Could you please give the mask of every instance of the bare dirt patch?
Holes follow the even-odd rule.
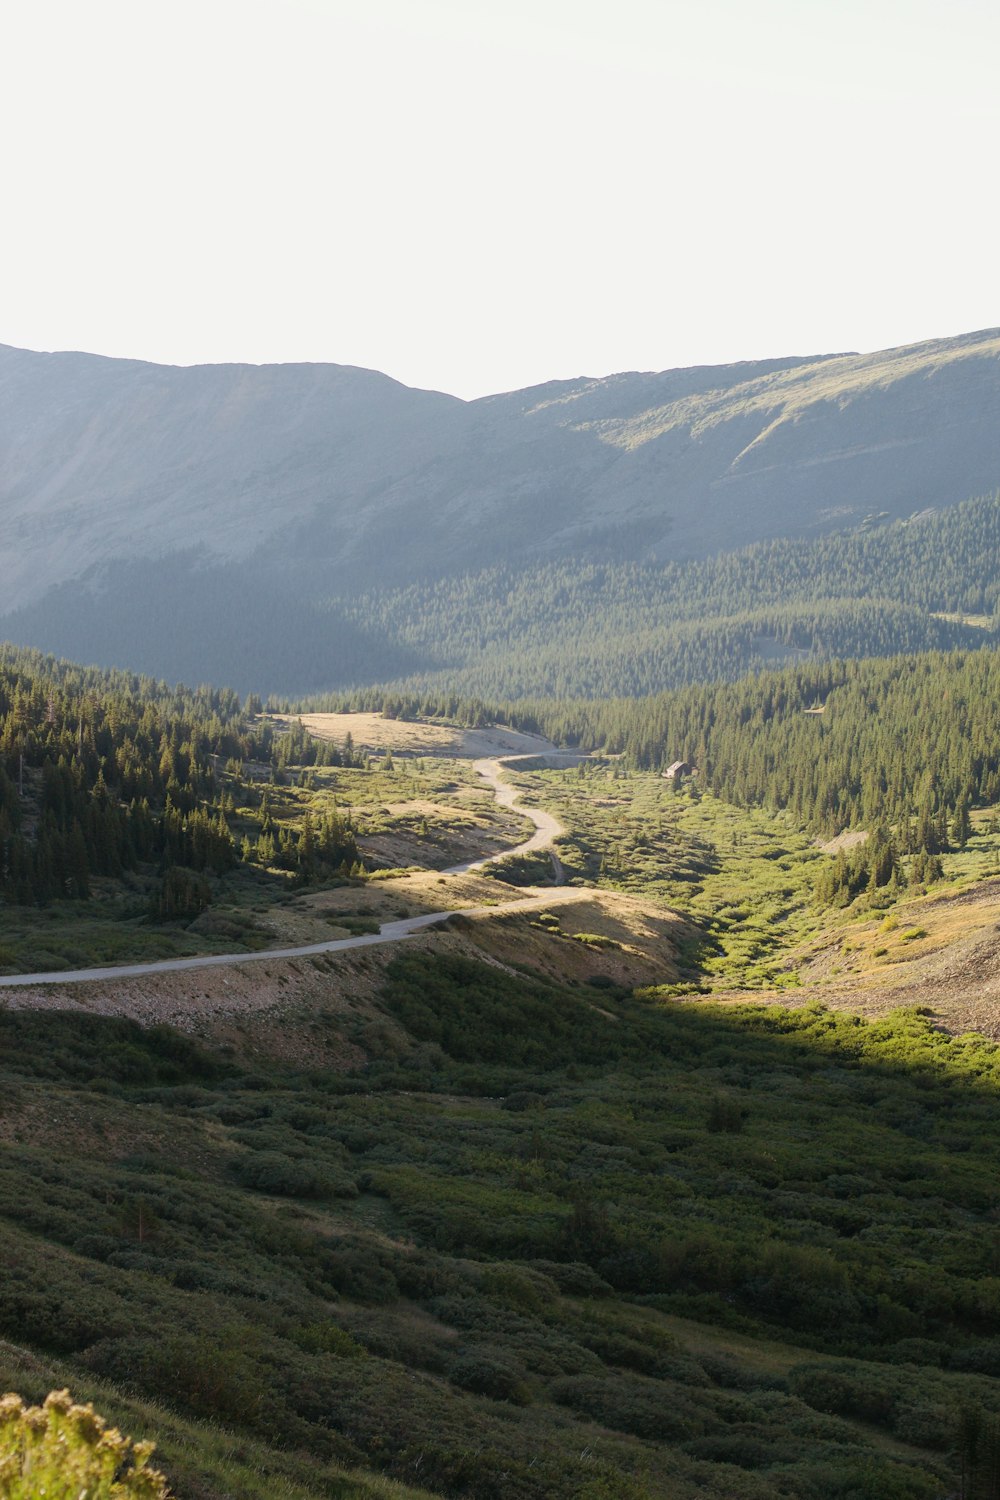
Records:
[[[618,893],[555,887],[535,911],[509,914],[492,923],[472,914],[457,920],[459,929],[482,954],[532,970],[557,983],[582,983],[597,977],[621,988],[676,982],[676,944],[690,929],[683,919],[660,906]],[[574,898],[560,903],[560,895]]]
[[[834,838],[824,843],[817,841],[817,845],[823,853],[834,855],[841,851],[848,852],[852,849],[866,842],[868,838],[868,832],[863,830],[846,830]]]
[[[233,1056],[251,1065],[255,1057],[277,1059],[295,1066],[352,1069],[364,1063],[369,1029],[381,1045],[396,1025],[378,1004],[387,966],[407,952],[460,953],[500,967],[509,973],[529,971],[559,983],[582,983],[599,975],[621,987],[674,980],[674,941],[686,924],[662,909],[619,894],[573,888],[513,889],[473,873],[447,882],[496,905],[471,906],[453,927],[420,933],[406,942],[324,955],[314,959],[279,960],[77,984],[17,989],[5,993],[2,1003],[14,1008],[71,1009],[99,1015],[127,1016],[144,1025],[165,1023],[229,1049]],[[419,909],[421,885],[440,902],[437,888],[426,875],[385,883],[391,889],[381,893],[392,911]],[[359,915],[367,892],[346,888],[309,898],[328,908],[341,900]],[[578,940],[578,932],[604,937],[610,946],[599,947]],[[557,919],[557,931],[537,920],[543,913]],[[512,901],[522,905],[516,915],[503,910]]]
[[[406,868],[417,865],[432,871],[440,871],[461,863],[504,852],[525,838],[525,823],[522,817],[497,806],[490,791],[457,809],[453,806],[442,806],[431,803],[387,804],[384,811],[396,820],[392,828],[362,835],[357,841],[368,868]]]
[[[168,1024],[186,1033],[230,1043],[239,1055],[252,1054],[272,1032],[266,1053],[298,1061],[322,1061],[327,1066],[353,1067],[362,1055],[340,1035],[332,1033],[306,1059],[298,1043],[291,1047],[283,1036],[289,1015],[297,1010],[347,1009],[365,995],[366,985],[345,963],[340,981],[327,964],[304,960],[275,961],[266,963],[89,982],[68,987],[44,986],[6,992],[2,1002],[6,1007],[82,1011],[101,1016],[127,1016],[143,1025]],[[253,1043],[249,1043],[242,1022],[251,1016],[255,1022]]]
[[[378,713],[308,714],[298,716],[305,729],[317,738],[342,744],[349,733],[355,747],[375,751],[389,750],[413,754],[475,759],[497,755],[551,753],[557,748],[547,739],[502,726],[479,729],[468,729],[440,724],[389,719]],[[289,723],[294,716],[275,716],[282,722]]]

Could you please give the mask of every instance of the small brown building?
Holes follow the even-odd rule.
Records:
[[[663,778],[676,782],[697,774],[696,769],[691,763],[684,761],[676,761],[667,768],[662,774]]]

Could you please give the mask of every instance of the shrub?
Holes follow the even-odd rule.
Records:
[[[170,1500],[164,1476],[148,1466],[154,1444],[133,1441],[106,1425],[90,1406],[73,1405],[67,1390],[50,1393],[42,1407],[25,1407],[20,1397],[11,1393],[0,1399],[0,1500],[33,1500],[42,1495],[48,1500],[127,1500]]]
[[[611,1286],[590,1267],[580,1262],[557,1262],[541,1259],[536,1259],[530,1262],[531,1267],[551,1279],[562,1293],[572,1296],[583,1297],[609,1296],[612,1292]]]
[[[708,1130],[713,1133],[741,1133],[744,1125],[744,1110],[738,1102],[720,1095],[715,1097],[710,1107],[707,1123]]]
[[[464,1354],[455,1360],[449,1371],[450,1381],[462,1389],[497,1400],[510,1402],[516,1405],[527,1405],[530,1400],[530,1391],[524,1379],[522,1370],[514,1364],[475,1351]]]
[[[163,880],[149,899],[149,913],[151,920],[165,922],[197,918],[211,903],[211,890],[205,877],[182,867],[171,866],[166,872]]]
[[[901,1406],[894,1416],[893,1425],[894,1435],[903,1441],[918,1447],[946,1450],[954,1443],[956,1423],[954,1411],[938,1403],[915,1401]]]
[[[399,1285],[393,1272],[391,1256],[379,1247],[360,1241],[336,1241],[330,1240],[321,1258],[323,1278],[329,1287],[352,1300],[373,1305],[384,1305],[396,1301],[399,1296]]]
[[[481,1283],[482,1290],[486,1296],[520,1312],[539,1315],[552,1306],[559,1293],[559,1288],[552,1279],[536,1270],[499,1265],[487,1267],[483,1273]]]
[[[266,1151],[253,1153],[238,1159],[232,1167],[233,1174],[241,1185],[265,1193],[277,1196],[320,1198],[331,1196],[355,1196],[357,1190],[352,1180],[343,1174],[325,1167],[314,1167],[303,1161],[294,1160],[279,1153]]]
[[[367,1350],[345,1330],[329,1320],[324,1321],[298,1325],[290,1331],[289,1337],[297,1347],[310,1354],[327,1354],[346,1359],[367,1358]]]
[[[259,1418],[263,1396],[259,1370],[246,1346],[245,1329],[232,1333],[214,1330],[210,1333],[172,1332],[162,1337],[108,1339],[95,1344],[86,1352],[83,1363],[95,1373],[133,1391],[169,1401],[195,1417],[230,1424],[244,1424]]]
[[[692,1403],[684,1400],[680,1387],[675,1386],[669,1393],[657,1382],[634,1376],[603,1378],[573,1376],[553,1383],[550,1393],[552,1399],[607,1427],[648,1440],[674,1442],[688,1440],[700,1434],[702,1421]]]
[[[892,1390],[871,1371],[845,1364],[832,1363],[823,1365],[804,1365],[793,1367],[788,1373],[788,1384],[790,1391],[815,1410],[861,1419],[884,1425],[892,1419],[895,1402]]]
[[[544,1105],[544,1096],[534,1091],[528,1090],[514,1090],[501,1101],[501,1108],[510,1112],[520,1113]]]

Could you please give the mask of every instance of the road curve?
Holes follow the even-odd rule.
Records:
[[[477,919],[542,908],[551,903],[550,893],[489,906],[440,911],[383,923],[378,933],[305,945],[244,953],[205,955],[135,964],[6,976],[0,976],[0,989],[40,985],[61,985],[126,978],[283,959],[304,958],[404,940],[420,930],[439,925],[456,915]],[[538,762],[540,756],[518,756],[475,761],[475,770],[492,786],[498,804],[516,811],[535,825],[535,833],[521,844],[486,857],[450,867],[443,874],[467,873],[511,857],[549,849],[564,829],[552,815],[539,809],[518,806],[519,791],[502,779],[503,768],[524,761]],[[582,757],[569,751],[545,755],[544,761],[575,765]],[[586,899],[592,893],[583,889],[560,892],[559,902]],[[551,856],[557,885],[565,880],[563,868],[553,852]]]
[[[474,761],[474,770],[492,786],[497,804],[516,811],[534,824],[536,832],[521,844],[493,855],[469,861],[447,868],[443,874],[467,873],[500,861],[545,850],[550,852],[555,882],[559,886],[565,882],[565,870],[552,848],[556,839],[564,833],[564,827],[552,814],[540,809],[519,806],[520,791],[502,778],[504,768],[516,769],[519,763],[529,762],[536,766],[540,760],[567,766],[578,764],[584,757],[576,752],[551,752],[544,755],[530,754]]]

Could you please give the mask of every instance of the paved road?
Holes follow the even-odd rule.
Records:
[[[59,985],[144,976],[204,968],[319,955],[403,940],[425,928],[441,924],[456,914],[475,919],[547,907],[553,902],[551,892],[489,906],[440,911],[384,923],[377,934],[327,940],[313,944],[243,953],[199,956],[128,965],[118,965],[67,971],[0,976],[0,987],[7,988],[37,985]],[[557,819],[540,809],[518,806],[519,791],[503,780],[503,767],[525,761],[538,764],[538,755],[475,761],[475,769],[493,788],[498,804],[515,810],[534,824],[536,832],[527,840],[513,848],[448,868],[443,874],[466,873],[510,857],[547,849],[563,830]],[[547,763],[575,764],[583,757],[567,752],[544,756]],[[584,889],[560,892],[559,903],[589,898],[591,893]],[[551,854],[557,885],[565,880],[563,868],[555,855]]]

